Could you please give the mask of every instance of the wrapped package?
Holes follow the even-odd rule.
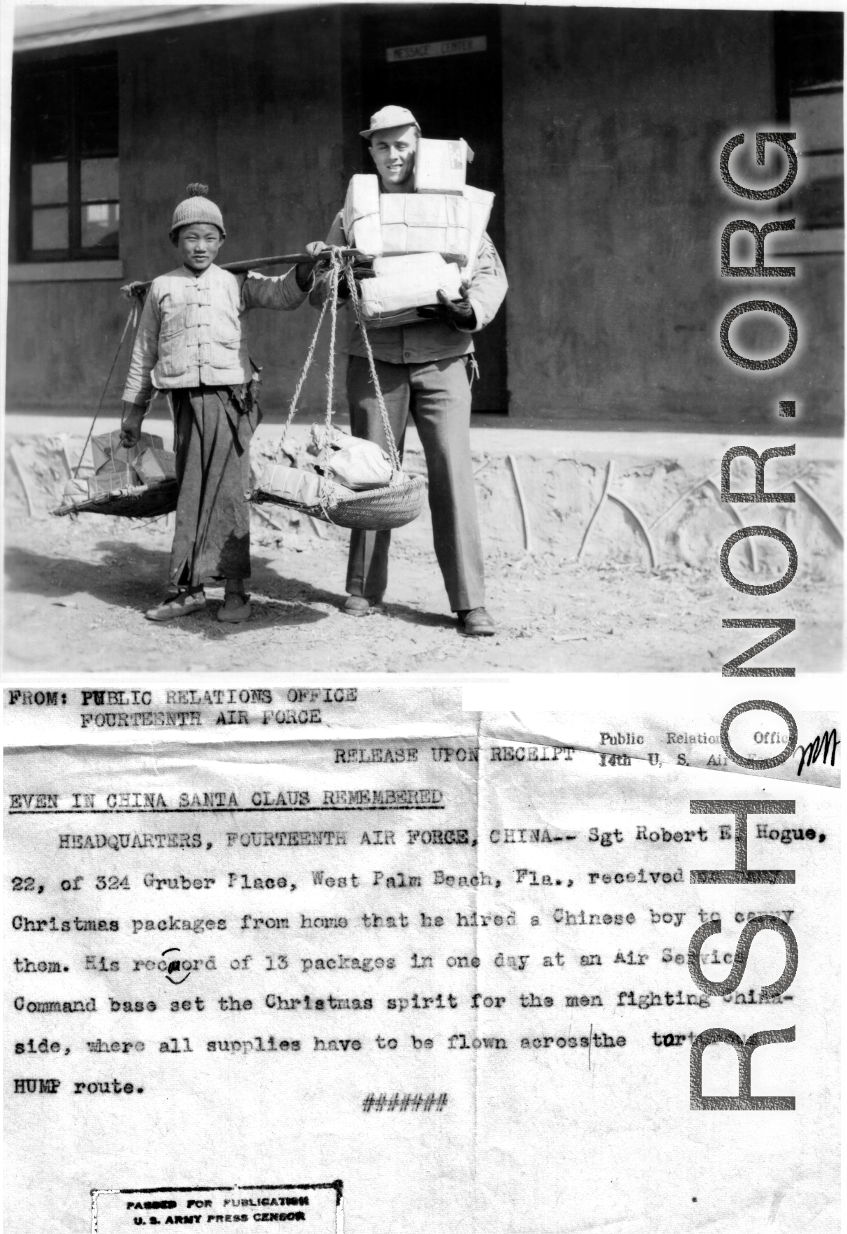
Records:
[[[439,254],[426,253],[396,257],[384,257],[374,261],[375,277],[361,282],[362,313],[365,320],[376,326],[396,325],[419,320],[416,309],[423,306],[437,304],[439,289],[451,299],[460,298],[462,277],[457,264],[445,261]]]
[[[454,192],[438,193],[431,189],[412,194],[380,193],[378,176],[361,174],[351,178],[343,213],[343,221],[347,241],[372,257],[404,255],[416,253],[435,253],[464,267],[467,275],[472,270],[483,234],[487,228],[495,193],[463,184]],[[435,147],[459,143],[431,142]]]
[[[149,446],[134,460],[133,467],[142,483],[153,484],[176,476],[175,453],[155,446]]]
[[[318,505],[320,497],[321,477],[314,472],[270,463],[262,472],[258,486],[263,491],[308,506]]]
[[[463,270],[463,276],[468,279],[473,271],[481,242],[488,225],[495,196],[493,192],[476,188],[471,186],[465,186],[463,195],[469,206],[470,220],[469,259]]]
[[[418,193],[434,193],[461,194],[465,186],[467,166],[473,159],[473,152],[464,139],[452,140],[439,140],[420,137],[418,141],[415,162],[415,188]]]
[[[380,193],[378,176],[374,175],[354,175],[349,184],[342,216],[344,229],[348,242],[364,253],[374,257],[425,252],[436,253],[462,265],[468,261],[472,220],[470,205],[461,195],[435,194],[400,194]]]
[[[374,278],[393,279],[400,279],[407,276],[416,277],[427,271],[442,273],[450,263],[440,254],[430,252],[401,255],[388,255],[375,259],[373,263]],[[373,280],[361,283],[363,287]]]
[[[129,488],[138,488],[141,482],[133,468],[127,467],[122,469],[114,468],[104,468],[88,479],[88,496],[93,497],[101,494],[115,492]]]
[[[444,194],[385,194],[380,199],[382,252],[383,256],[426,253],[437,254],[450,261],[463,265],[468,261],[471,229],[471,213],[469,204],[464,197]]]
[[[380,225],[380,195],[378,175],[373,174],[356,174],[351,177],[342,214],[342,223],[347,242],[365,253],[375,257],[383,252]]]
[[[95,473],[104,469],[120,470],[133,465],[135,460],[148,448],[152,447],[162,450],[164,440],[158,436],[144,432],[140,433],[138,444],[128,448],[120,445],[121,430],[115,430],[110,433],[93,436],[91,442],[93,462]]]
[[[69,478],[65,485],[62,496],[62,504],[74,504],[88,499],[90,494],[89,490],[88,481],[77,478]]]

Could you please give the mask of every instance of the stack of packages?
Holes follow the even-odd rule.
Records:
[[[389,456],[376,443],[353,437],[333,428],[329,429],[312,426],[310,443],[307,448],[309,453],[324,460],[321,464],[315,464],[315,470],[307,470],[285,464],[271,463],[264,468],[259,479],[258,488],[286,503],[308,507],[318,507],[321,502],[321,490],[328,480],[330,491],[339,487],[348,491],[359,492],[387,486],[401,481],[400,473],[393,471]],[[325,450],[328,441],[329,451]]]
[[[88,498],[143,486],[153,487],[175,477],[175,454],[163,448],[163,441],[161,437],[142,432],[137,445],[127,448],[120,446],[120,429],[111,433],[92,437],[92,454],[95,474],[87,480]]]
[[[474,155],[464,140],[446,141],[420,138],[416,152],[415,194],[381,193],[377,175],[354,175],[349,185],[342,220],[348,243],[374,258],[374,276],[361,282],[361,304],[363,319],[376,327],[397,326],[419,321],[416,308],[437,303],[439,290],[452,299],[460,299],[462,281],[470,278],[495,195],[465,184],[466,167]]]

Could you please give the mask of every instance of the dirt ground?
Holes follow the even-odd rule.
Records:
[[[208,610],[163,626],[144,619],[144,610],[163,595],[173,518],[147,523],[86,514],[78,518],[29,517],[21,506],[7,520],[5,671],[272,671],[476,673],[484,672],[649,671],[719,672],[723,662],[754,642],[754,632],[721,630],[722,616],[794,616],[797,633],[760,657],[757,664],[795,664],[800,672],[835,668],[840,658],[840,615],[838,586],[819,578],[806,587],[800,574],[790,592],[760,600],[732,591],[719,575],[716,554],[708,569],[673,564],[654,570],[639,565],[595,560],[582,565],[548,550],[532,556],[496,549],[487,550],[488,606],[500,627],[495,638],[469,639],[457,635],[433,553],[395,533],[387,614],[355,619],[344,614],[345,541],[311,526],[278,530],[256,513],[253,530],[253,618],[242,626],[224,626],[215,619],[220,593],[211,590]]]

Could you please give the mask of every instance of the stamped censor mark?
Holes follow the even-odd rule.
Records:
[[[343,1234],[343,1184],[339,1179],[326,1183],[177,1187],[129,1189],[92,1189],[91,1234],[126,1234],[141,1227],[183,1227],[206,1228],[237,1223],[252,1226],[257,1223],[270,1224],[272,1228],[288,1227],[309,1234]]]

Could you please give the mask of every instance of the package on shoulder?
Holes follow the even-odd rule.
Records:
[[[473,161],[474,153],[463,138],[456,140],[440,140],[420,137],[418,141],[415,159],[415,188],[418,193],[462,193],[466,182],[467,166]]]

